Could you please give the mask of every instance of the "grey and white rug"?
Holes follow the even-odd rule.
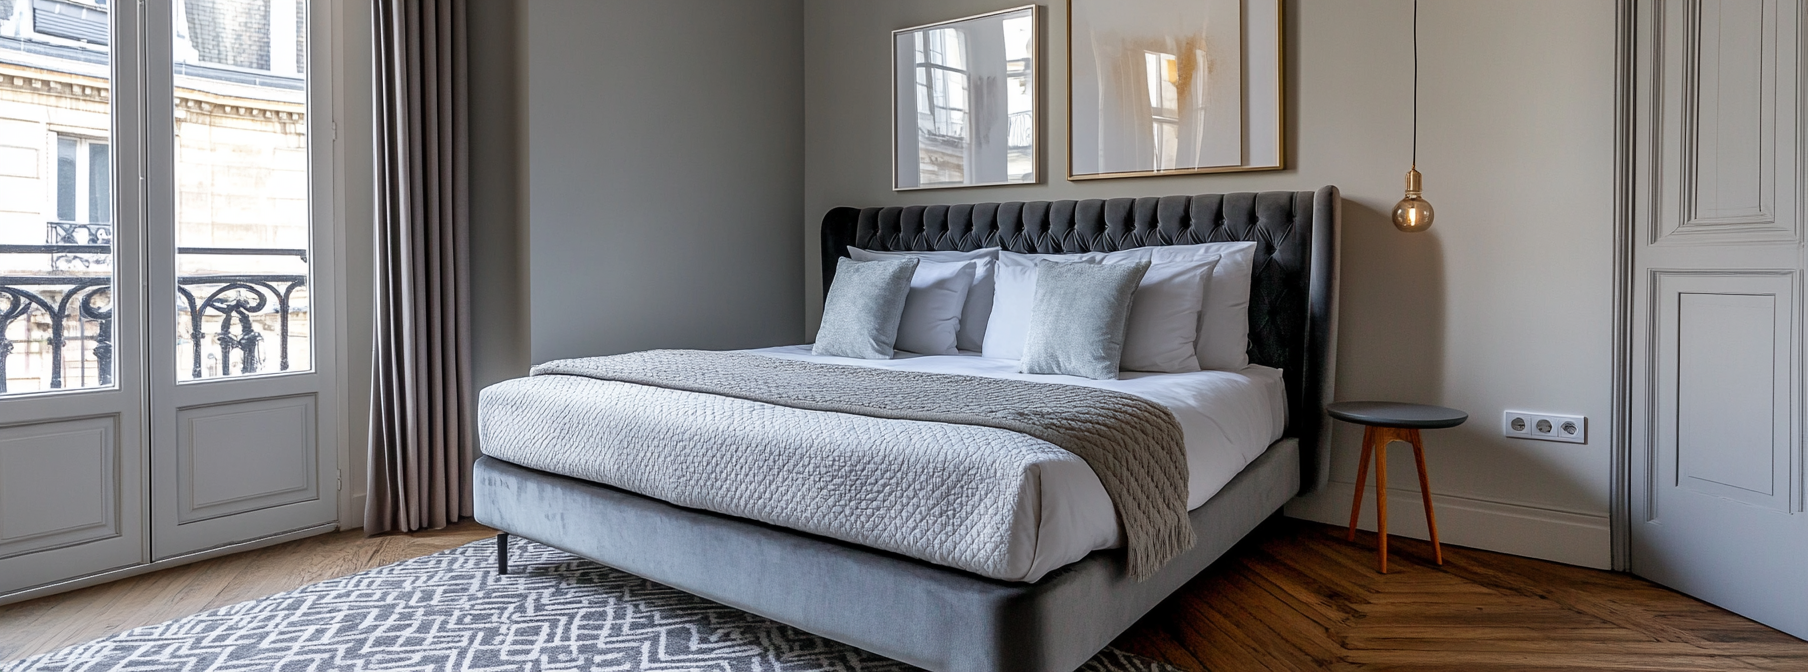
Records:
[[[0,672],[63,671],[303,672],[348,670],[517,671],[561,670],[770,672],[910,670],[908,666],[524,540],[511,545],[511,574],[499,578],[494,572],[494,540],[484,541],[208,612],[130,631],[5,665]],[[1165,664],[1108,648],[1081,669],[1090,672],[1175,672]]]

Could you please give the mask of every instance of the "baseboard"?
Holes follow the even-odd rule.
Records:
[[[367,499],[367,493],[355,493],[347,498],[346,508],[339,513],[338,529],[342,530],[361,529],[364,521],[364,516]]]
[[[1612,540],[1608,516],[1543,509],[1524,505],[1433,493],[1433,501],[1441,543],[1489,550],[1598,569],[1611,569]],[[1355,484],[1332,481],[1316,494],[1294,499],[1283,510],[1290,517],[1347,527]],[[1428,536],[1419,491],[1389,488],[1389,534],[1427,540]],[[1370,485],[1357,527],[1371,531],[1375,529],[1374,487]]]
[[[334,531],[335,523],[319,525],[248,541],[236,543],[143,564],[138,564],[0,595],[0,606],[6,605],[79,589],[203,560],[262,548]]]

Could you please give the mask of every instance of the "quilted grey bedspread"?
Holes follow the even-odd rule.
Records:
[[[1131,576],[1143,579],[1196,541],[1185,511],[1187,472],[1180,426],[1168,408],[1134,395],[1089,387],[801,362],[746,353],[662,350],[614,356],[554,361],[534,367],[532,376],[490,386],[480,396],[480,436],[485,454],[529,467],[599,482],[679,504],[753,519],[894,552],[996,578],[1021,576],[1021,568],[1010,566],[1013,521],[1020,516],[1033,465],[1064,449],[1087,461],[1099,478],[1123,522]]]

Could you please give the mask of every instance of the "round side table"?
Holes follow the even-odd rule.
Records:
[[[1371,455],[1376,465],[1378,556],[1379,572],[1387,573],[1387,493],[1386,448],[1393,440],[1411,444],[1414,452],[1435,563],[1442,565],[1442,560],[1420,430],[1455,427],[1466,421],[1468,416],[1464,411],[1437,406],[1404,403],[1359,401],[1331,403],[1325,409],[1333,418],[1365,426],[1361,460],[1358,471],[1347,539],[1354,541]]]

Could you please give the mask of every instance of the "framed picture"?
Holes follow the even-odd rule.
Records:
[[[1069,0],[1069,180],[1216,172],[1275,170],[1283,168],[1281,0]]]
[[[894,190],[1038,183],[1040,15],[1035,4],[938,23],[893,31]]]

